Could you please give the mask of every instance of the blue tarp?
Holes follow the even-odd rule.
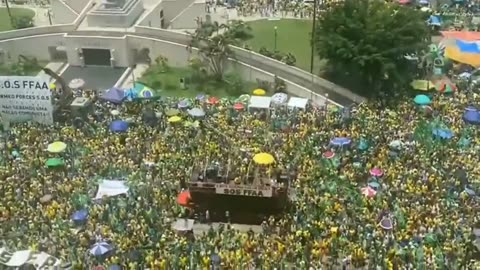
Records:
[[[451,139],[453,136],[454,135],[452,131],[447,129],[433,129],[432,132],[432,134],[434,138],[447,139]]]
[[[460,40],[456,40],[456,44],[460,51],[463,53],[480,54],[480,52],[479,43],[475,42],[468,42]]]
[[[428,20],[428,24],[430,25],[437,26],[441,26],[442,22],[441,23],[441,18],[439,16],[431,15],[429,19]]]
[[[101,98],[105,100],[109,101],[113,103],[118,103],[116,104],[122,103],[122,102],[125,98],[125,93],[123,89],[115,88],[116,87],[109,89]]]

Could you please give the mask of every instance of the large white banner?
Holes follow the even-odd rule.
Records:
[[[34,121],[45,124],[53,124],[53,107],[50,89],[47,80],[38,77],[28,76],[0,76],[0,112],[3,119],[11,122]]]

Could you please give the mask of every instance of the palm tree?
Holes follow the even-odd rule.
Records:
[[[225,69],[226,59],[233,57],[233,52],[230,47],[230,45],[239,45],[240,43],[252,37],[253,36],[249,33],[250,27],[242,21],[233,21],[228,24],[219,24],[218,22],[202,24],[193,34],[190,34],[192,38],[190,45],[190,47],[195,47],[199,49],[199,54],[204,62],[208,66],[210,71],[216,80],[223,80],[223,76]]]

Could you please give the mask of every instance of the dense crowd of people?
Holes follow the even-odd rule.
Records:
[[[270,116],[233,109],[231,100],[222,100],[217,104],[209,104],[203,100],[182,101],[183,106],[204,108],[206,116],[196,120],[183,109],[176,111],[178,100],[172,98],[153,101],[134,101],[116,105],[99,101],[95,103],[95,110],[81,127],[57,123],[53,126],[43,126],[33,123],[12,125],[6,137],[6,149],[0,172],[0,239],[8,250],[40,250],[69,262],[79,269],[87,269],[96,265],[119,265],[126,269],[210,269],[214,263],[225,269],[279,269],[286,264],[301,269],[338,269],[340,264],[384,269],[478,269],[474,230],[480,223],[478,215],[479,143],[479,130],[464,123],[461,116],[465,107],[480,102],[479,95],[459,92],[449,96],[435,95],[430,108],[426,109],[407,100],[390,105],[373,102],[357,105],[347,114],[342,110],[312,106],[304,110],[290,110],[280,107],[271,109]],[[230,224],[195,236],[195,241],[178,234],[170,224],[184,212],[176,201],[181,181],[190,179],[192,164],[208,155],[213,160],[230,159],[238,146],[254,153],[269,152],[277,159],[274,167],[295,169],[299,174],[292,184],[296,191],[296,200],[292,208],[279,217],[266,218],[263,232],[241,232]],[[130,190],[126,196],[105,197],[98,201],[93,199],[100,179],[127,179]],[[449,128],[454,134],[452,138],[436,139],[429,132],[431,123]],[[108,126],[116,119],[127,119],[130,124],[125,133],[112,132]],[[113,247],[108,253],[96,256],[89,251],[101,239]],[[63,153],[53,154],[46,151],[48,144],[60,140],[69,146]],[[45,167],[46,160],[59,155],[66,161],[65,167]],[[71,220],[72,213],[82,209],[88,211],[86,222],[79,224]],[[145,123],[144,111],[154,111],[159,118],[157,123]],[[247,137],[235,131],[240,127],[251,130],[253,135]],[[230,146],[226,144],[212,128],[230,137]],[[343,138],[341,145],[330,142],[335,137]],[[168,121],[176,112],[182,120]],[[201,125],[187,125],[195,120]]]

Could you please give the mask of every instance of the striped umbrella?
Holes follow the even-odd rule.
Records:
[[[439,81],[435,86],[436,90],[442,93],[452,93],[456,91],[457,91],[457,89],[456,85],[450,82],[444,81]]]

